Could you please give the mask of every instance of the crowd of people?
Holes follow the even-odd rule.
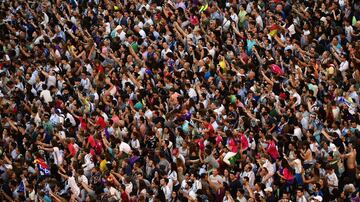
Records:
[[[299,202],[360,201],[360,90],[360,1],[352,0],[109,0],[45,0],[37,1],[17,0],[3,1],[1,2],[0,23],[0,201],[112,201],[167,202],[187,201],[196,202],[294,201]]]

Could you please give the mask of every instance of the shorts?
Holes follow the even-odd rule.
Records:
[[[298,174],[295,174],[295,177],[297,185],[299,186],[303,185],[303,181],[301,173],[300,174],[296,173]]]

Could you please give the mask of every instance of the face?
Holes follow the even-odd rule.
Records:
[[[303,196],[303,192],[301,190],[297,190],[297,194],[296,192],[297,196],[298,197],[302,197]]]

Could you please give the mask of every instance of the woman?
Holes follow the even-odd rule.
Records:
[[[315,161],[314,161],[312,152],[308,143],[309,142],[305,142],[302,147],[303,147],[301,151],[301,156],[304,160],[304,168],[305,170],[311,168],[313,165]]]
[[[143,196],[146,197],[147,193],[147,186],[144,180],[139,180],[138,195],[139,197]]]
[[[172,180],[173,184],[173,190],[176,191],[180,188],[180,184],[178,180],[177,168],[177,164],[173,162],[171,164],[171,168],[168,173],[168,178]]]

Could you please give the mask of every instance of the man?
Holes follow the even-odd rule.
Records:
[[[44,84],[42,85],[42,89],[40,93],[40,98],[42,98],[46,104],[48,104],[52,102],[53,100],[53,98],[52,98],[50,90],[47,89],[47,85],[45,84]]]
[[[302,188],[298,188],[296,191],[296,202],[307,202],[307,200],[304,195],[304,192]]]
[[[215,169],[219,168],[219,164],[215,158],[214,155],[215,150],[211,152],[210,150],[206,149],[205,152],[207,155],[207,157],[203,160],[201,156],[202,155],[199,155],[200,159],[201,162],[204,163],[208,164],[212,167],[210,168],[215,168]]]
[[[355,148],[353,148],[353,144],[351,143],[350,142],[347,148],[348,152],[349,153],[342,155],[341,154],[341,158],[343,158],[347,159],[346,167],[345,176],[349,178],[348,180],[351,180],[348,182],[354,183],[356,179],[356,157],[357,153]]]
[[[168,181],[168,179],[164,178],[160,180],[160,183],[161,189],[164,193],[166,200],[170,201],[171,199],[171,191],[167,185]]]
[[[274,202],[275,200],[273,193],[273,191],[272,187],[268,187],[264,189],[266,200],[266,202]]]
[[[209,179],[210,187],[212,187],[214,191],[217,191],[222,185],[224,181],[223,177],[219,175],[219,173],[217,169],[214,169],[212,173],[213,174],[209,176]]]
[[[245,165],[244,169],[244,173],[243,171],[240,176],[243,181],[244,177],[248,177],[249,181],[249,184],[252,189],[254,186],[255,179],[255,175],[252,169],[252,167],[250,163],[246,164],[248,165]]]
[[[241,202],[247,202],[248,201],[245,197],[245,195],[244,197],[245,191],[243,189],[239,189],[238,191],[237,189],[237,194],[236,201]]]
[[[238,189],[242,187],[240,182],[234,173],[235,172],[230,172],[230,180],[229,184],[231,196],[234,198],[236,198],[237,192]]]
[[[166,174],[168,172],[170,168],[170,164],[168,160],[165,158],[165,154],[164,152],[160,152],[159,158],[160,158],[159,164],[158,164],[161,169],[163,167]]]
[[[336,188],[338,188],[339,181],[334,169],[332,166],[328,166],[326,169],[326,171],[327,175],[326,173],[327,185],[328,183],[330,193],[332,193],[332,191]]]
[[[341,73],[344,79],[346,76],[346,72],[349,68],[349,62],[348,62],[345,54],[341,54],[340,59],[341,62],[339,66],[339,70]]]

